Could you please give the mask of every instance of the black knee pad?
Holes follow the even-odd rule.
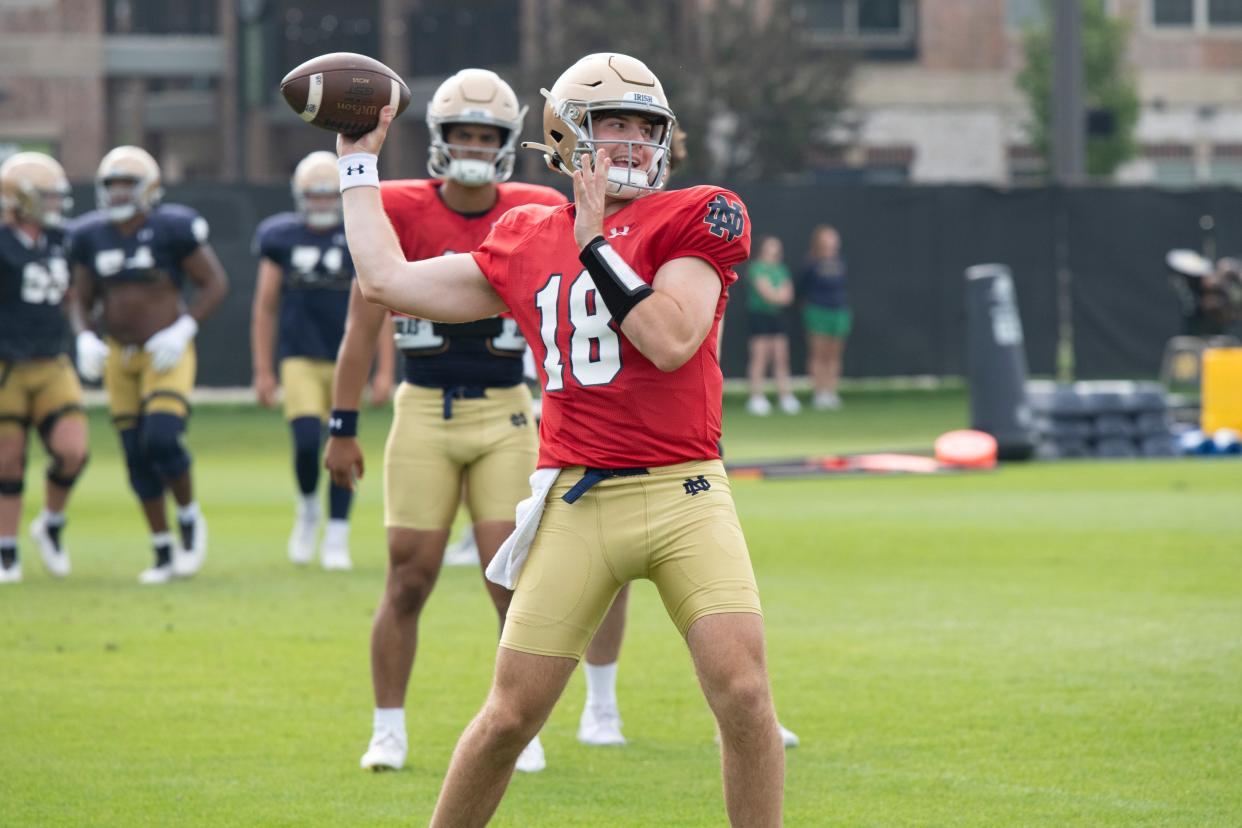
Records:
[[[162,496],[164,489],[163,481],[153,467],[141,447],[140,435],[137,427],[123,429],[119,433],[126,459],[131,487],[140,500],[149,500]]]
[[[23,493],[24,487],[24,478],[18,478],[10,479],[0,479],[0,496],[15,497],[19,496]]]
[[[173,480],[182,476],[190,467],[191,459],[181,440],[185,425],[185,421],[181,417],[163,412],[158,412],[143,416],[141,427],[141,444],[151,466],[165,480]]]

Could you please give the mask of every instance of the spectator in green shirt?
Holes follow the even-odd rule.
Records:
[[[757,247],[758,253],[749,266],[746,281],[749,324],[749,358],[748,373],[750,392],[747,409],[752,415],[767,416],[773,408],[764,391],[765,377],[770,363],[778,394],[778,405],[786,414],[796,414],[800,409],[800,404],[792,392],[789,365],[789,344],[783,313],[794,299],[794,286],[790,273],[783,261],[783,248],[780,239],[769,235],[761,238]]]

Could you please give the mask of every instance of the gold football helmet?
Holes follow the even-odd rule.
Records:
[[[296,167],[291,183],[292,192],[297,210],[310,228],[320,230],[330,228],[341,224],[343,217],[339,185],[339,168],[336,154],[326,151],[316,151],[307,155]],[[316,199],[316,203],[310,203],[312,198]],[[327,207],[329,197],[332,205]]]
[[[121,146],[113,149],[102,160],[95,176],[97,207],[106,213],[113,222],[124,222],[138,214],[148,212],[158,204],[163,195],[160,169],[154,158],[144,149],[134,146]]]
[[[582,167],[581,154],[594,156],[600,144],[627,144],[632,157],[636,145],[652,148],[652,159],[645,170],[618,165],[610,169],[608,194],[618,198],[630,198],[661,189],[666,181],[676,120],[658,79],[643,62],[629,56],[615,53],[597,53],[582,58],[561,75],[550,90],[540,89],[545,99],[543,124],[544,144],[524,143],[522,147],[542,150],[549,168],[570,175]],[[603,112],[619,111],[642,115],[651,121],[653,130],[650,141],[602,141],[594,138],[592,119]]]
[[[517,142],[527,108],[520,106],[513,89],[493,71],[472,68],[460,71],[443,82],[428,103],[426,120],[430,133],[429,174],[436,179],[450,179],[467,186],[479,186],[506,181],[513,172]],[[460,147],[449,144],[445,137],[445,127],[452,124],[480,124],[498,127],[501,131],[501,144],[490,161],[477,158],[454,158],[453,151],[479,153],[478,147]]]
[[[0,166],[0,210],[18,220],[33,223],[45,228],[60,227],[73,202],[69,194],[70,186],[62,166],[50,156],[37,152],[20,152],[9,157]]]

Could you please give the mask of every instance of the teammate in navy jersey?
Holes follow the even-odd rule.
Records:
[[[463,325],[442,325],[404,315],[395,317],[395,343],[404,355],[404,378],[394,398],[394,416],[384,454],[384,496],[389,562],[386,588],[376,613],[371,637],[371,666],[375,705],[371,741],[359,764],[365,769],[401,768],[408,750],[403,706],[416,651],[419,617],[442,566],[446,543],[464,489],[482,565],[486,566],[512,528],[516,504],[529,493],[528,478],[535,466],[536,436],[530,392],[524,384],[522,359],[526,345],[513,319],[494,317]],[[560,206],[566,199],[552,188],[509,182],[524,111],[511,88],[493,72],[467,68],[445,81],[433,95],[426,114],[431,138],[430,179],[388,182],[382,204],[407,260],[434,258],[477,247],[509,207],[534,203]],[[349,487],[364,472],[362,451],[354,435],[360,398],[380,325],[389,312],[365,301],[355,289],[334,377],[332,434],[324,459],[337,484]],[[517,767],[532,772],[544,768],[543,748],[533,733]],[[512,593],[485,581],[501,622]]]
[[[767,678],[762,611],[749,555],[719,453],[722,381],[715,336],[738,265],[749,255],[750,221],[738,195],[711,185],[664,193],[674,117],[658,79],[639,60],[620,54],[594,54],[568,68],[545,95],[543,151],[550,167],[574,178],[573,206],[527,205],[510,210],[472,254],[406,262],[382,210],[375,162],[396,108],[384,106],[377,130],[355,139],[337,136],[339,163],[358,171],[344,192],[345,223],[363,297],[401,312],[458,324],[508,309],[531,344],[544,388],[538,470],[531,478],[532,494],[519,508],[518,527],[488,566],[488,578],[515,590],[504,624],[491,693],[458,742],[431,825],[483,826],[497,809],[524,743],[542,726],[621,586],[636,578],[652,579],[693,660],[702,690],[720,728],[726,808],[734,825],[773,826],[781,824],[784,754]]]
[[[336,157],[329,151],[312,152],[299,163],[291,180],[296,212],[278,213],[261,223],[255,235],[254,251],[260,258],[253,305],[251,338],[255,392],[262,406],[274,406],[278,388],[283,388],[284,413],[292,434],[295,474],[300,495],[287,553],[295,564],[308,564],[314,556],[322,514],[317,498],[322,432],[330,410],[333,366],[344,330],[354,272],[343,231]],[[346,570],[352,567],[348,543],[351,490],[329,482],[329,515],[319,556],[324,569]],[[394,371],[394,355],[390,333],[379,349],[379,365],[373,386],[374,402],[385,402]],[[273,369],[274,361],[279,363],[279,382]],[[273,360],[273,339],[278,343]]]
[[[67,354],[70,328],[62,305],[69,287],[69,272],[63,250],[63,219],[71,204],[68,181],[59,163],[42,153],[17,153],[0,164],[0,301],[0,584],[17,582],[23,578],[17,540],[23,493],[29,429],[35,428],[51,458],[46,474],[44,508],[29,528],[48,572],[57,578],[70,574],[70,559],[61,537],[65,524],[64,509],[71,490],[87,459],[87,431],[80,385]]]
[[[163,193],[159,166],[149,153],[139,147],[123,146],[108,152],[96,173],[97,209],[77,220],[71,230],[70,253],[76,298],[77,355],[79,372],[86,380],[104,379],[111,415],[125,454],[130,481],[150,530],[155,562],[138,577],[143,584],[162,584],[174,577],[190,577],[201,568],[207,552],[207,526],[194,495],[190,456],[182,442],[196,370],[194,339],[200,323],[214,312],[228,291],[226,275],[208,242],[208,222],[190,207],[160,203]],[[170,534],[165,505],[165,490],[170,490],[177,507],[178,538]],[[187,279],[197,289],[188,311],[181,294]]]

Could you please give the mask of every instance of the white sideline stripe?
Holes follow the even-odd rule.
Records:
[[[605,243],[597,248],[609,268],[627,290],[631,294],[647,285],[610,244]]]
[[[323,90],[323,77],[322,73],[317,73],[311,76],[306,105],[300,115],[303,120],[307,122],[312,122],[318,114],[322,100]]]
[[[390,79],[390,98],[389,105],[395,108],[397,107],[400,99],[400,87],[398,83],[395,79]]]

